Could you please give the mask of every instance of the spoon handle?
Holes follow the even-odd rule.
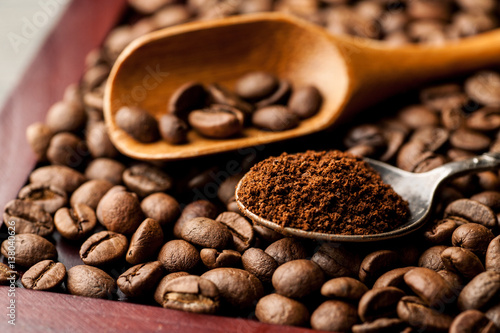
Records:
[[[481,155],[468,159],[460,161],[448,163],[442,166],[428,172],[429,175],[432,174],[437,178],[439,183],[443,182],[445,180],[453,177],[457,177],[472,173],[477,172],[485,171],[500,167],[500,153],[486,153]]]

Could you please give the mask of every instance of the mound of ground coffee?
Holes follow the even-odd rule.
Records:
[[[304,153],[294,154],[284,153],[278,157],[271,157],[255,165],[246,176],[238,193],[239,198],[250,211],[281,226],[331,234],[362,235],[386,232],[394,229],[406,221],[409,215],[408,203],[401,198],[388,184],[383,183],[380,175],[358,156],[338,151],[319,152],[308,151]]]

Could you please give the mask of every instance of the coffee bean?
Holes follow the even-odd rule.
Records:
[[[215,104],[207,108],[190,112],[188,119],[190,125],[202,135],[211,138],[225,138],[233,136],[241,132],[244,121],[244,116],[241,111],[231,106],[219,104]]]
[[[457,273],[447,270],[441,270],[437,272],[441,277],[445,279],[445,281],[449,284],[455,295],[459,294],[462,289],[464,285],[463,280]]]
[[[86,115],[83,109],[78,105],[74,103],[69,103],[65,101],[60,101],[55,104],[48,110],[46,118],[46,122],[47,126],[53,133],[66,132],[74,132],[80,129],[84,124],[86,120]]]
[[[444,128],[435,126],[426,127],[418,128],[413,134],[410,139],[410,141],[416,141],[421,142],[424,146],[424,150],[429,151],[435,152],[437,151],[446,144],[450,136],[449,131]]]
[[[441,252],[441,258],[446,269],[457,272],[467,279],[470,279],[474,277],[484,271],[484,267],[479,258],[472,252],[466,249],[459,247],[450,247]]]
[[[272,94],[257,102],[255,105],[257,109],[263,108],[272,105],[285,105],[290,96],[292,89],[290,82],[286,80],[280,80],[279,84],[276,90]],[[321,99],[320,102],[321,105]]]
[[[217,217],[217,208],[211,202],[204,200],[199,200],[191,203],[186,206],[183,210],[180,216],[176,222],[174,226],[173,233],[176,238],[181,238],[181,232],[183,227],[186,222],[194,218],[199,217],[205,217],[213,219]]]
[[[400,150],[397,156],[397,166],[403,170],[413,172],[418,166],[421,163],[428,159],[434,158],[436,155],[430,151],[426,151],[425,145],[419,141],[412,141],[403,145]]]
[[[210,248],[205,248],[200,251],[200,257],[203,263],[207,268],[212,269],[220,267],[235,267],[239,265],[241,261],[241,255],[239,252],[232,250],[223,250],[220,253],[218,250]]]
[[[449,130],[451,131],[456,130],[462,127],[466,121],[465,116],[462,110],[457,108],[447,108],[441,111],[441,121],[444,127]]]
[[[198,251],[194,246],[187,242],[183,240],[172,240],[164,244],[159,253],[158,258],[167,272],[188,271],[192,270],[196,266],[200,260],[200,255]]]
[[[453,291],[448,283],[436,272],[430,269],[418,267],[411,270],[404,275],[404,280],[409,287],[423,300],[431,307],[435,308],[446,305],[454,301],[455,297]]]
[[[26,130],[26,138],[32,150],[35,154],[38,161],[44,161],[46,158],[46,152],[51,140],[53,133],[47,125],[43,123],[32,123]]]
[[[134,193],[123,191],[117,191],[111,192],[115,188],[111,188],[108,192],[101,200],[98,205],[97,211],[97,215],[100,221],[108,230],[123,234],[132,234],[144,219],[144,218],[137,195]],[[99,210],[101,213],[103,217],[99,218]]]
[[[159,192],[150,195],[143,199],[141,203],[141,208],[146,216],[155,220],[162,226],[173,224],[175,220],[180,214],[180,208],[179,204],[175,198],[167,194]]]
[[[264,292],[261,282],[253,275],[247,271],[235,268],[217,268],[204,273],[201,277],[212,281],[218,288],[221,296],[229,305],[237,309],[246,309],[252,307],[258,299],[259,299],[263,296]]]
[[[312,261],[304,259],[299,259],[284,263],[276,269],[272,277],[272,283],[277,293],[287,297],[296,298],[301,298],[320,289],[324,281],[324,274],[320,267]]]
[[[8,285],[15,282],[16,281],[18,277],[18,273],[17,272],[10,269],[6,264],[2,263],[0,263],[0,285]]]
[[[82,239],[92,231],[96,225],[97,221],[94,211],[88,206],[84,204],[78,203],[72,208],[63,207],[57,211],[54,217],[54,223],[56,228],[63,237],[67,239],[74,240]]]
[[[215,83],[208,86],[208,90],[213,104],[218,104],[227,105],[237,109],[241,111],[245,116],[245,118],[253,112],[254,107],[249,103],[248,103],[242,99],[236,94],[222,86]]]
[[[185,240],[198,246],[222,250],[232,244],[232,235],[228,228],[219,222],[205,217],[197,217],[185,222],[181,231],[181,237]]]
[[[499,95],[500,89],[500,74],[496,72],[492,71],[481,71],[470,77],[465,81],[464,88],[467,94],[475,101],[481,104],[488,105],[496,106],[500,105],[500,99]]]
[[[360,263],[360,259],[357,253],[349,251],[345,248],[335,244],[329,243],[323,243],[312,257],[311,260],[320,266],[328,277],[341,277],[345,276],[354,277],[358,277]],[[304,251],[304,259],[306,256],[305,249]]]
[[[353,333],[372,333],[395,332],[402,332],[402,331],[406,325],[402,320],[395,318],[381,318],[371,322],[366,322],[362,324],[353,325],[352,330]]]
[[[386,146],[387,142],[385,137],[382,131],[379,126],[368,124],[364,124],[352,128],[347,134],[344,139],[344,143],[348,148],[352,148],[356,146],[364,145],[378,149]]]
[[[183,143],[187,141],[187,133],[189,128],[185,121],[173,115],[169,114],[164,114],[166,115],[162,115],[159,121],[159,129],[161,137],[167,142],[175,145]]]
[[[491,143],[491,139],[482,133],[466,129],[459,129],[450,135],[450,143],[453,147],[466,150],[475,152],[478,151],[482,151],[487,149]]]
[[[322,98],[321,94],[317,88],[313,86],[305,86],[295,90],[294,91],[291,96],[289,101],[288,106],[291,112],[296,115],[300,118],[303,119],[311,117],[317,113],[321,107],[322,102]]]
[[[284,106],[276,105],[272,105],[270,106],[264,107],[254,112],[252,116],[252,124],[257,127],[265,130],[274,131],[282,131],[296,127],[298,125],[299,121],[296,115],[290,112],[288,108]]]
[[[457,224],[453,218],[445,218],[447,219],[436,220],[433,224],[429,226],[428,230],[423,235],[425,239],[431,243],[436,244],[449,243],[450,240],[453,233],[457,227]]]
[[[430,248],[423,252],[418,261],[418,266],[428,268],[437,271],[445,269],[445,267],[441,257],[441,253],[449,246],[441,245],[437,245],[439,246],[434,246]]]
[[[15,263],[24,267],[30,267],[41,261],[49,259],[55,259],[57,256],[57,251],[55,246],[50,242],[41,236],[34,234],[17,234],[13,241],[8,239],[4,240],[1,245],[1,252],[6,258],[14,256],[13,252],[15,252]]]
[[[18,198],[26,201],[30,201],[41,207],[45,211],[52,214],[58,209],[65,205],[67,201],[67,196],[65,192],[61,189],[54,186],[41,184],[29,184],[22,188],[18,194]]]
[[[250,72],[238,79],[235,85],[235,92],[241,97],[245,99],[252,100],[259,100],[273,93],[277,88],[279,83],[278,79],[269,73],[263,72]]]
[[[491,230],[480,224],[474,223],[468,223],[460,226],[454,231],[452,237],[452,241],[453,245],[467,249],[471,251],[476,255],[481,257],[485,255],[488,246],[491,240],[495,237]]]
[[[110,231],[101,231],[89,237],[82,245],[79,252],[80,257],[85,264],[93,266],[102,266],[115,262],[124,256],[127,250],[128,244],[127,238],[123,235]]]
[[[449,204],[446,208],[444,213],[445,217],[460,217],[467,220],[467,221],[477,223],[485,226],[489,228],[495,228],[498,224],[496,217],[492,210],[488,207],[476,201],[468,199],[461,199],[453,202]]]
[[[443,112],[446,110],[450,110],[459,108],[467,102],[467,97],[463,94],[462,89],[460,85],[453,83],[448,84],[443,84],[422,89],[420,93],[420,99],[422,103],[434,110]]]
[[[205,100],[207,96],[207,93],[204,88],[203,85],[197,82],[188,82],[177,89],[172,95],[168,103],[168,113],[176,116],[183,120],[187,120],[188,114],[192,111],[201,108],[205,107]]]
[[[500,129],[500,114],[497,108],[489,107],[485,107],[474,112],[467,118],[466,123],[467,127],[473,130],[484,132],[492,131]]]
[[[398,255],[395,251],[389,250],[380,250],[371,253],[366,256],[363,260],[360,265],[359,274],[359,279],[363,282],[370,285],[374,283],[377,278],[384,273],[396,267],[399,263],[399,259]]]
[[[351,304],[345,302],[334,300],[328,300],[321,304],[311,315],[311,325],[313,329],[341,332],[346,332],[350,330],[353,325],[357,323],[357,314],[356,307]]]
[[[242,174],[237,174],[230,177],[229,177],[220,184],[217,194],[218,198],[225,204],[229,203],[234,196],[235,194],[235,190],[236,186],[242,177]]]
[[[487,271],[479,274],[472,279],[463,289],[459,295],[458,302],[459,309],[463,311],[472,309],[481,310],[487,309],[488,307],[497,303],[500,292],[500,273],[492,271]]]
[[[185,272],[176,272],[168,274],[162,278],[158,284],[154,293],[154,298],[157,303],[161,305],[163,304],[163,296],[165,293],[165,286],[171,281],[177,278],[190,275],[189,273]]]
[[[90,162],[85,171],[85,177],[92,180],[95,179],[102,179],[106,180],[110,182],[114,185],[118,185],[122,183],[122,174],[126,167],[121,163],[117,161],[111,159],[105,158],[97,158]]]
[[[103,203],[110,200],[109,198],[113,197],[116,193],[121,192],[126,192],[127,190],[128,189],[124,186],[120,185],[116,185],[109,189],[99,202],[96,209],[96,216],[100,222],[101,221],[103,220],[103,213],[102,211]]]
[[[16,199],[7,203],[4,208],[3,219],[4,223],[9,226],[15,225],[15,230],[17,234],[30,233],[45,236],[52,234],[54,227],[54,223],[52,218],[48,212],[44,211],[44,209],[33,201]],[[42,192],[42,195],[49,196],[47,192]]]
[[[400,289],[405,290],[407,286],[404,280],[404,275],[409,271],[416,267],[410,266],[408,267],[396,268],[387,272],[383,274],[377,279],[373,285],[373,288],[391,287],[395,287]]]
[[[171,189],[173,185],[173,181],[171,177],[158,168],[147,164],[138,164],[126,169],[123,173],[123,180],[126,186],[132,191],[136,193],[141,197],[145,197],[156,192],[162,192]]]
[[[338,277],[325,282],[321,288],[321,295],[331,298],[339,299],[347,301],[352,301],[357,302],[369,289],[361,282],[355,279],[348,277]]]
[[[500,304],[499,304],[492,307],[488,310],[487,310],[485,314],[487,318],[493,322],[496,325],[497,329],[500,328]]]
[[[105,123],[103,121],[99,121],[87,127],[86,138],[87,145],[89,151],[93,158],[106,157],[113,158],[117,156],[118,152],[111,141],[108,134]]]
[[[66,286],[70,294],[80,296],[107,299],[111,299],[116,290],[116,284],[114,279],[101,269],[92,266],[82,265],[77,265],[68,270]]]
[[[468,310],[459,314],[453,321],[448,332],[453,333],[480,332],[485,333],[493,333],[497,332],[497,328],[495,327],[494,323],[489,320],[483,313],[477,310]]]
[[[149,294],[154,288],[163,275],[163,269],[162,264],[158,261],[154,261],[152,262],[144,263],[133,266],[120,275],[117,280],[117,286],[127,297],[138,297]]]
[[[397,305],[397,311],[398,317],[416,329],[434,332],[447,332],[453,320],[453,318],[445,314],[441,313],[426,306],[422,300],[414,296],[406,296],[401,299]]]
[[[116,125],[136,140],[143,143],[150,143],[158,140],[160,136],[158,129],[158,121],[150,114],[147,111],[137,107],[122,107],[116,112],[115,119]]]
[[[362,321],[372,321],[379,318],[390,317],[396,313],[396,307],[400,299],[405,295],[403,291],[394,287],[384,287],[382,288],[372,289],[366,292],[360,299],[358,309],[358,314]]]
[[[24,273],[22,277],[21,282],[25,288],[29,289],[38,290],[48,290],[53,289],[57,287],[65,280],[66,276],[66,269],[63,264],[59,262],[57,263],[51,260],[44,260],[32,266],[29,270]]]
[[[500,180],[496,172],[490,171],[484,171],[476,174],[477,180],[480,187],[484,190],[495,190],[500,187]]]
[[[270,283],[272,279],[272,275],[278,266],[278,263],[268,254],[259,248],[250,248],[244,252],[241,258],[243,268],[254,275],[263,282]]]
[[[491,208],[494,212],[498,212],[500,209],[500,192],[496,191],[484,191],[479,193],[478,193],[470,197],[471,200],[477,201]]]
[[[102,179],[96,179],[94,180],[90,180],[81,185],[71,196],[70,203],[73,207],[77,204],[84,204],[95,210],[99,202],[109,189],[113,188],[113,184],[106,180]]]
[[[260,242],[264,242],[267,244],[273,243],[280,239],[285,238],[281,234],[269,228],[260,225],[254,224],[253,225],[254,233]],[[233,205],[233,201],[231,201],[235,198],[233,197],[228,205],[228,210]],[[239,210],[236,203],[234,200],[234,204],[236,205],[236,209],[238,213],[242,213]],[[237,212],[236,211],[233,210],[233,212]]]
[[[309,322],[309,312],[304,304],[290,298],[274,293],[265,296],[260,299],[256,305],[255,314],[258,320],[265,323],[281,325],[304,326]]]
[[[412,105],[414,106],[409,106],[399,111],[398,118],[406,125],[413,129],[430,126],[437,126],[439,123],[439,119],[436,113],[426,107],[422,105]]]
[[[491,271],[495,271],[500,273],[500,236],[498,236],[491,240],[491,241],[488,246],[486,253],[485,260],[485,266],[486,270]]]
[[[243,252],[251,246],[254,240],[254,231],[251,223],[244,217],[239,214],[232,212],[222,212],[215,220],[219,222],[226,226],[231,232],[235,249],[240,252]]]
[[[81,164],[83,158],[87,153],[87,149],[84,142],[80,138],[73,134],[66,132],[63,132],[53,135],[46,153],[47,154],[47,158],[51,164],[58,165],[62,165],[71,167],[75,167]]]
[[[305,259],[307,256],[307,251],[303,243],[293,238],[283,238],[273,243],[266,248],[265,252],[273,258],[274,258],[278,265],[281,265],[287,262],[299,259]]]
[[[30,175],[29,179],[31,183],[44,184],[42,185],[53,186],[59,188],[67,193],[72,192],[78,188],[81,184],[85,182],[85,177],[79,172],[75,170],[65,166],[55,165],[46,166],[35,169]]]
[[[139,226],[130,239],[130,243],[126,255],[126,261],[131,264],[137,264],[145,262],[149,258],[155,255],[158,250],[163,244],[164,234],[159,223],[155,220],[147,217]]]

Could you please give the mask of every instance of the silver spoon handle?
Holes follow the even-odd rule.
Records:
[[[460,161],[448,163],[429,172],[435,174],[436,178],[441,182],[449,178],[462,176],[470,173],[477,172],[485,171],[500,167],[500,153],[484,153],[484,154],[468,159]]]

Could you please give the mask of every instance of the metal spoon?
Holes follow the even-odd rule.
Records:
[[[387,232],[368,235],[347,235],[312,232],[294,228],[282,227],[276,223],[262,218],[249,211],[240,200],[238,194],[241,184],[246,181],[244,176],[237,185],[235,195],[237,203],[241,212],[256,223],[274,230],[284,235],[321,240],[340,242],[364,242],[385,240],[399,237],[409,234],[424,225],[430,214],[435,194],[440,184],[450,178],[500,167],[500,153],[485,153],[485,154],[461,161],[448,163],[425,173],[413,173],[405,171],[382,162],[367,158],[363,159],[381,175],[384,182],[391,185],[400,196],[409,202],[410,214],[409,220],[397,229]]]

